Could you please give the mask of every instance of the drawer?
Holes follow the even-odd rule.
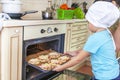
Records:
[[[86,30],[75,30],[77,31],[72,31],[72,35],[80,34],[84,33],[88,33],[88,31]]]
[[[75,39],[73,38],[80,37],[87,37],[88,34],[86,33],[81,33],[77,34],[73,34],[72,33],[71,38]]]
[[[86,41],[86,37],[82,36],[83,37],[77,37],[72,39],[71,43],[78,43],[82,41]]]
[[[70,51],[73,51],[81,49],[83,46],[84,45],[78,44],[70,47]]]
[[[72,30],[82,30],[87,29],[86,24],[82,25],[76,25],[72,26]]]
[[[71,42],[71,46],[74,46],[80,44],[80,45],[85,43],[87,41],[84,40],[82,41]]]

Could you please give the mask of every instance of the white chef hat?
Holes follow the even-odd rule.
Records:
[[[101,27],[106,28],[112,26],[119,18],[120,14],[119,10],[115,5],[110,2],[102,1],[98,1],[93,4],[92,5],[89,9],[86,15],[86,19],[92,24],[96,27]]]

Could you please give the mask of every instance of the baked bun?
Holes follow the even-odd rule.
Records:
[[[53,59],[61,57],[60,56],[60,54],[56,52],[51,52],[48,54],[50,59]]]
[[[40,60],[37,58],[32,58],[34,59],[30,59],[28,62],[28,63],[36,65],[40,64]]]
[[[44,70],[51,70],[52,69],[52,65],[49,63],[44,63],[43,65],[42,63],[39,67]]]
[[[62,64],[66,62],[71,58],[67,56],[62,56],[58,58],[60,64]]]
[[[50,62],[50,63],[55,64],[59,64],[59,60],[55,59],[51,59]]]
[[[49,60],[48,55],[41,55],[37,58],[41,61],[39,62],[48,62]]]

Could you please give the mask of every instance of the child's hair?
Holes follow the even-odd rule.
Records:
[[[99,1],[103,1],[112,2],[112,0],[96,0],[93,2]]]
[[[96,0],[93,2],[100,1],[105,1],[110,2],[115,1],[120,7],[120,0]]]
[[[115,0],[116,2],[119,6],[120,8],[120,0]]]

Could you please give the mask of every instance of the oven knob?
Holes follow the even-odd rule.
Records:
[[[43,29],[42,28],[40,32],[42,33],[45,33],[45,30]]]
[[[53,32],[51,27],[48,27],[47,32],[48,33],[52,33]]]
[[[58,32],[58,28],[54,28],[54,32]]]

